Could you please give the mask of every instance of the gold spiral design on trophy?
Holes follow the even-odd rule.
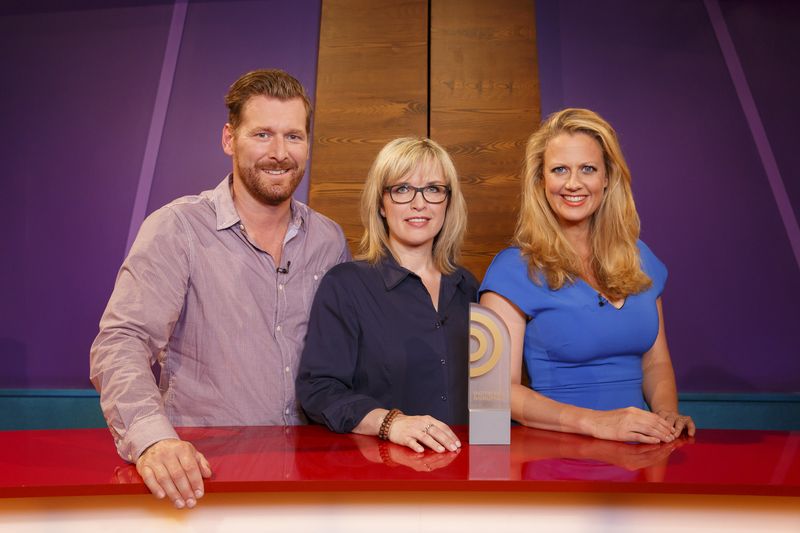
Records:
[[[475,350],[470,353],[470,363],[473,363],[483,358],[487,352],[491,349],[491,353],[487,361],[481,365],[470,368],[470,378],[477,377],[488,373],[499,361],[503,348],[503,337],[492,317],[481,313],[473,313],[471,317],[470,334],[477,342],[477,346]],[[490,335],[488,339],[485,334],[475,323],[479,324],[485,327]]]

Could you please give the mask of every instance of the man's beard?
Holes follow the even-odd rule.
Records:
[[[289,168],[283,167],[253,167],[243,168],[236,164],[244,186],[252,197],[267,205],[276,206],[283,203],[291,197],[302,179],[303,173],[300,168],[294,167]],[[262,175],[262,171],[275,170],[286,168],[288,173],[279,177],[284,180],[288,174],[288,183],[277,183]]]

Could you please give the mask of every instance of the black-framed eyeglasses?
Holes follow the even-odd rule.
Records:
[[[396,184],[383,189],[388,192],[393,203],[400,204],[406,204],[413,201],[417,193],[421,193],[425,201],[432,204],[438,204],[444,202],[448,197],[451,191],[450,187],[445,185],[435,184],[428,185],[421,187],[415,187],[408,184]]]

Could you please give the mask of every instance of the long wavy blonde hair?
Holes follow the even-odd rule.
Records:
[[[360,243],[358,258],[374,264],[383,259],[389,247],[388,228],[385,218],[380,213],[384,201],[385,187],[393,184],[417,168],[433,164],[440,167],[446,185],[451,187],[443,225],[433,244],[433,255],[434,263],[439,271],[447,275],[455,271],[460,254],[467,223],[467,210],[455,168],[449,155],[439,144],[429,138],[405,137],[392,140],[382,148],[369,171],[361,197],[361,218],[364,229]]]
[[[588,135],[597,141],[603,152],[608,185],[600,206],[590,219],[591,269],[600,291],[613,301],[644,291],[652,285],[652,280],[642,271],[637,243],[640,230],[640,223],[631,190],[631,175],[622,153],[616,133],[609,123],[594,112],[586,109],[569,108],[557,112],[546,118],[539,129],[530,137],[527,144],[521,210],[513,241],[528,262],[531,279],[540,285],[545,278],[549,287],[555,290],[585,274],[582,261],[566,237],[546,197],[543,172],[544,154],[549,142],[561,133]]]

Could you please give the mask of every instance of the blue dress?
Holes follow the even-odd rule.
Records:
[[[528,318],[524,341],[524,357],[532,388],[543,395],[560,402],[596,410],[609,410],[631,406],[647,409],[642,390],[642,355],[652,347],[658,334],[659,322],[656,301],[661,294],[667,277],[667,269],[645,244],[638,240],[642,269],[653,281],[652,287],[642,293],[628,296],[620,310],[605,302],[601,306],[598,292],[581,279],[558,290],[551,290],[544,279],[541,286],[533,283],[528,274],[528,265],[517,247],[507,248],[495,257],[484,278],[479,292],[492,291],[514,303]]]

